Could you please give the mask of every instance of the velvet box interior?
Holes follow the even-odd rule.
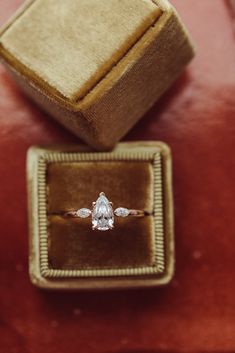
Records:
[[[30,266],[31,280],[37,285],[48,288],[104,288],[150,286],[167,283],[171,278],[173,271],[172,208],[171,194],[170,157],[169,149],[162,143],[125,143],[120,145],[111,153],[92,153],[85,147],[70,149],[49,149],[31,148],[28,159],[29,201],[29,209],[31,224],[30,241],[31,245]],[[100,191],[104,191],[109,200],[113,202],[115,208],[121,206],[133,209],[144,210],[147,215],[143,217],[129,217],[123,218],[115,217],[115,226],[113,230],[105,231],[91,230],[91,218],[65,218],[63,213],[71,209],[92,208],[92,201],[96,200]]]

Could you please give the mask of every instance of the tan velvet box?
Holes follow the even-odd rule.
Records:
[[[91,152],[88,147],[83,146],[71,147],[50,147],[46,148],[34,147],[29,149],[27,165],[29,204],[30,238],[30,275],[32,283],[42,288],[61,289],[101,289],[143,287],[148,287],[166,284],[172,278],[174,267],[173,216],[171,174],[171,156],[169,148],[165,144],[158,142],[119,143],[112,152]],[[91,230],[91,218],[67,218],[62,215],[67,210],[85,207],[90,208],[101,190],[114,204],[114,208],[120,206],[143,210],[148,214],[143,217],[129,217],[123,218],[115,217],[115,226],[113,230],[103,231]]]
[[[167,0],[34,0],[27,2],[2,30],[0,37],[0,56],[24,91],[47,112],[63,125],[93,147],[100,150],[110,149],[143,115],[172,83],[191,59],[194,53],[190,38],[176,12]]]

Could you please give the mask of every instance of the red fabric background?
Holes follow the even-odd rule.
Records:
[[[174,158],[174,182],[177,267],[174,280],[168,287],[160,289],[118,292],[92,293],[51,293],[38,290],[30,284],[27,272],[28,241],[25,175],[25,158],[28,147],[34,144],[63,143],[76,143],[77,139],[51,120],[23,95],[7,75],[4,68],[0,65],[0,238],[0,353],[58,353],[63,352],[78,353],[128,353],[187,352],[235,352],[235,159],[235,41],[232,11],[224,0],[183,1],[173,0],[192,35],[197,47],[197,56],[190,66],[169,91],[128,135],[125,140],[163,140],[171,146]],[[0,0],[0,23],[4,22],[22,0]]]

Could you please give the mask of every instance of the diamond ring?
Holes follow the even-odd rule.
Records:
[[[141,217],[147,214],[144,210],[137,210],[120,207],[113,209],[113,203],[109,201],[104,192],[101,192],[96,202],[93,202],[92,205],[93,206],[92,210],[87,208],[83,208],[76,210],[70,210],[63,214],[65,217],[80,218],[85,218],[92,217],[92,230],[98,229],[96,230],[104,231],[109,230],[114,228],[114,216],[121,217],[133,216],[137,217]]]

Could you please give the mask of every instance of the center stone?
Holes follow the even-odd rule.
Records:
[[[92,213],[92,221],[93,229],[97,229],[103,231],[105,231],[113,228],[114,224],[114,215],[112,205],[107,198],[104,193],[100,193],[100,195],[94,204],[93,210]]]

